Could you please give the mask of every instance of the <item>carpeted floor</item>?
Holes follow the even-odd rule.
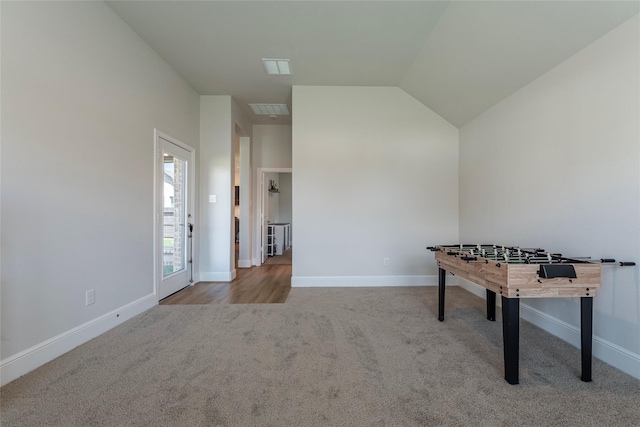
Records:
[[[284,305],[245,305],[157,306],[0,389],[2,426],[98,426],[538,426],[640,426],[640,381],[594,359],[593,383],[579,381],[580,351],[527,323],[521,321],[520,364],[520,385],[512,386],[503,381],[501,323],[484,319],[484,301],[457,287],[448,290],[447,317],[443,323],[437,321],[437,288],[294,288]]]

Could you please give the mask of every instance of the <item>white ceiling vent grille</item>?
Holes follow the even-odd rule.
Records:
[[[255,114],[260,115],[289,115],[290,113],[286,104],[249,104]]]
[[[262,59],[265,69],[268,75],[292,75],[290,64],[290,59]]]

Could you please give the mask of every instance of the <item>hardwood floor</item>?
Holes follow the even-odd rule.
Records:
[[[174,304],[207,304],[218,303],[241,304],[268,303],[285,303],[291,288],[291,265],[264,265],[259,267],[237,269],[237,277],[231,282],[201,282],[191,287],[186,288],[160,301],[161,305]]]

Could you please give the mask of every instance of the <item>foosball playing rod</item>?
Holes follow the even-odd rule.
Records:
[[[521,252],[527,249],[515,248],[519,254],[514,256],[509,255],[506,250],[502,252],[501,251],[482,254],[476,254],[473,252],[479,246],[489,247],[495,249],[496,245],[463,245],[468,247],[471,251],[469,256],[465,256],[459,252],[450,251],[446,254],[456,256],[461,255],[461,259],[470,262],[486,263],[490,260],[498,262],[503,261],[509,263],[527,263],[531,264],[554,263],[569,263],[572,261],[587,263],[598,263],[603,265],[612,266],[617,263],[617,266],[636,266],[635,262],[628,261],[618,262],[614,259],[605,258],[599,260],[594,260],[590,257],[564,257],[558,253],[547,253],[547,256],[526,256],[522,257]],[[435,252],[439,249],[435,246],[429,246],[427,249]],[[534,249],[536,255],[545,251],[541,249]],[[478,260],[476,255],[487,259],[484,261]],[[458,247],[455,245],[448,245],[444,247]],[[510,248],[504,247],[505,249],[514,250],[514,248]],[[505,258],[505,253],[507,253],[506,259],[498,259]]]
[[[573,257],[554,258],[550,259],[546,257],[508,257],[508,259],[491,257],[482,257],[486,260],[478,260],[476,256],[470,257],[461,256],[460,258],[465,261],[475,263],[487,263],[489,260],[497,262],[503,262],[509,264],[569,264],[573,261],[579,261],[580,263],[593,264],[600,264],[604,266],[616,266],[616,262],[614,259],[607,259],[588,261],[589,258],[582,259]],[[618,262],[617,266],[635,266],[636,262]]]
[[[597,264],[600,264],[604,266],[614,266],[617,262],[617,266],[634,266],[637,264],[634,262],[618,262],[614,259],[608,259],[592,260],[591,257],[564,257],[567,261],[576,260],[586,260],[585,262]]]
[[[517,247],[501,247],[486,245],[480,247],[480,245],[468,245],[468,247],[460,248],[454,245],[443,245],[444,248],[448,248],[452,254],[454,253],[466,252],[472,255],[481,255],[483,251],[487,255],[500,256],[505,253],[510,254],[527,255],[525,254],[537,255],[547,252],[543,249],[525,249]],[[437,247],[430,246],[426,248],[434,252],[438,251]],[[551,256],[560,256],[563,254],[556,253],[552,253]]]

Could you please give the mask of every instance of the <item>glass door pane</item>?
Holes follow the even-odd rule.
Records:
[[[164,178],[163,205],[163,278],[186,268],[186,229],[185,225],[186,211],[186,162],[164,151],[163,159],[163,174]]]

